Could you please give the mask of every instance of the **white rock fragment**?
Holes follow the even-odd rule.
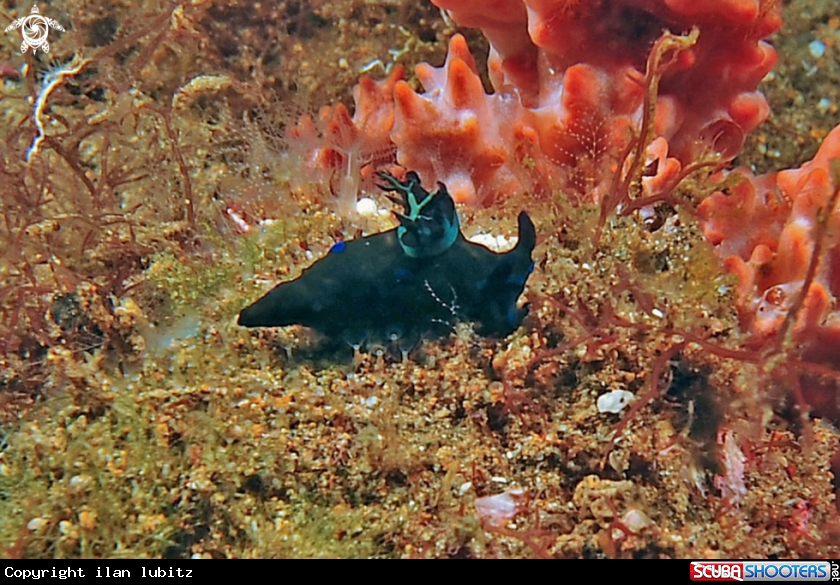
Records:
[[[826,44],[819,40],[815,40],[810,42],[808,46],[811,56],[816,59],[821,58],[825,54],[826,50]]]
[[[829,110],[831,108],[832,104],[831,100],[826,97],[822,97],[819,101],[817,105],[817,110],[822,114],[826,114]]]
[[[597,408],[600,413],[609,413],[618,414],[625,408],[634,397],[633,393],[623,390],[614,390],[598,397],[597,402]]]
[[[378,207],[376,202],[372,198],[363,197],[358,200],[356,204],[356,210],[360,215],[367,216],[372,216],[378,214]]]
[[[503,252],[508,251],[514,247],[518,241],[518,237],[507,237],[503,235],[494,235],[487,233],[478,233],[468,238],[470,242],[480,244],[496,252]]]

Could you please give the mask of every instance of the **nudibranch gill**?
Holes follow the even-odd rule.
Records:
[[[439,182],[437,191],[429,193],[423,188],[416,173],[408,172],[404,182],[385,172],[378,175],[386,183],[379,188],[394,194],[388,197],[405,210],[395,214],[400,226],[387,231],[334,245],[326,256],[304,270],[298,278],[278,285],[239,314],[238,324],[246,327],[303,325],[330,337],[341,338],[351,343],[438,337],[448,335],[457,321],[474,321],[477,333],[488,336],[505,336],[517,327],[528,307],[517,308],[517,301],[534,266],[532,255],[536,240],[535,227],[525,211],[518,215],[518,243],[507,253],[496,253],[481,245],[468,241],[461,232],[454,203],[445,186]]]

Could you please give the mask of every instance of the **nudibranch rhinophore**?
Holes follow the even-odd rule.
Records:
[[[528,307],[517,308],[517,301],[534,266],[531,256],[536,242],[535,227],[526,212],[518,215],[518,243],[507,253],[496,253],[481,245],[468,241],[461,233],[454,203],[445,186],[439,182],[437,191],[430,193],[423,188],[416,173],[408,172],[404,182],[385,172],[378,175],[387,183],[379,188],[397,194],[388,198],[404,208],[404,213],[395,213],[399,226],[387,231],[334,245],[326,256],[304,270],[298,278],[278,285],[239,314],[238,324],[246,327],[303,325],[328,336],[350,342],[408,340],[448,335],[457,321],[474,321],[478,333],[487,336],[504,336],[516,329]]]

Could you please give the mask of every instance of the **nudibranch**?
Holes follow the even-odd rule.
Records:
[[[423,188],[416,173],[408,172],[404,182],[385,172],[378,175],[386,184],[379,187],[393,194],[388,197],[404,209],[403,213],[394,212],[400,226],[387,231],[334,245],[326,256],[304,270],[298,278],[278,285],[239,314],[238,324],[246,327],[302,325],[328,336],[353,343],[413,340],[448,335],[457,321],[474,321],[478,334],[489,336],[505,336],[517,327],[528,307],[517,308],[517,301],[533,268],[532,254],[536,240],[535,227],[525,211],[518,215],[518,242],[512,250],[501,254],[467,240],[461,232],[454,202],[442,183],[431,193]]]

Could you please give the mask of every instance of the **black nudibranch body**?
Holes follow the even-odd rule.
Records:
[[[327,255],[308,268],[296,279],[280,284],[240,313],[237,323],[245,327],[303,325],[328,336],[361,342],[445,336],[457,321],[474,321],[479,334],[503,337],[516,328],[527,310],[517,308],[516,302],[534,265],[531,256],[536,240],[535,227],[526,212],[518,215],[519,240],[512,250],[500,254],[465,239],[460,230],[455,205],[444,185],[438,182],[438,191],[430,193],[424,190],[416,173],[410,171],[403,183],[385,172],[379,175],[387,184],[380,187],[397,195],[389,197],[404,208],[405,214],[395,213],[400,227],[354,240],[335,244]]]

